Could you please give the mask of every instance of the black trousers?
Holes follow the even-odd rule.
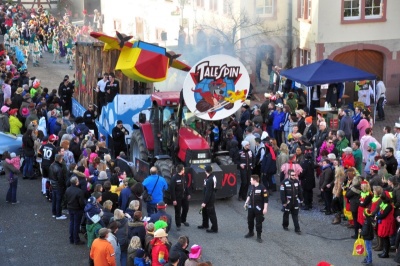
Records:
[[[375,108],[377,108],[378,118],[382,119],[385,118],[385,114],[384,112],[383,105],[384,97],[383,97],[379,98],[379,99],[377,103],[377,107]]]
[[[175,222],[177,227],[180,227],[182,222],[183,223],[186,222],[187,215],[189,208],[189,202],[186,196],[182,199],[176,199],[177,205],[174,206],[175,212]]]
[[[272,175],[268,174],[264,174],[266,173],[262,174],[262,182],[267,189],[268,190],[273,190],[274,183],[273,185],[272,180]]]
[[[305,189],[303,188],[304,205],[310,207],[312,207],[313,199],[313,189]]]
[[[358,230],[362,227],[361,226],[357,221],[358,214],[358,210],[355,212],[352,211],[352,215],[354,223],[354,228],[355,236],[358,236],[358,232],[359,234]]]
[[[333,195],[331,190],[325,190],[322,192],[322,196],[324,200],[325,204],[325,208],[327,212],[330,212],[331,210],[332,201]]]
[[[274,136],[277,142],[278,147],[280,147],[280,146],[283,141],[282,135],[283,131],[279,130],[274,130]]]
[[[249,187],[251,171],[243,170],[245,169],[240,169],[241,185],[240,183],[239,193],[239,197],[243,199],[244,200],[246,200],[247,196],[248,189]]]
[[[253,208],[249,208],[248,211],[248,218],[247,216],[248,224],[248,228],[249,232],[254,232],[254,221],[255,219],[255,224],[256,232],[259,234],[263,233],[262,232],[262,223],[264,220],[264,216],[262,212],[263,211],[257,211]]]
[[[283,216],[283,221],[282,226],[286,228],[289,226],[289,214],[292,214],[292,219],[294,224],[295,230],[296,231],[300,231],[300,228],[298,218],[299,207],[298,206],[294,206],[291,204],[290,204],[285,207],[285,208]]]
[[[216,213],[214,204],[208,204],[202,211],[202,226],[206,228],[210,227],[209,226],[209,219],[211,222],[211,230],[218,231],[218,226]]]

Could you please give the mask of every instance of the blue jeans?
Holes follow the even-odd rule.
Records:
[[[370,240],[364,240],[367,253],[366,262],[368,263],[372,263],[372,241]]]
[[[121,251],[121,256],[120,258],[121,266],[126,266],[127,264],[127,251]]]
[[[6,201],[14,203],[17,202],[16,197],[18,181],[18,179],[13,179],[15,180],[11,183],[9,183],[9,188],[6,197]]]
[[[52,214],[56,216],[57,217],[61,216],[61,212],[62,212],[61,208],[62,194],[60,190],[53,190],[52,193]]]
[[[26,156],[25,158],[25,162],[23,170],[23,176],[25,177],[32,178],[33,176],[33,166],[34,158],[33,156],[31,157]]]
[[[69,209],[70,220],[69,229],[70,236],[69,237],[70,243],[76,243],[80,242],[80,240],[79,236],[81,220],[83,215],[83,210],[75,210]]]
[[[147,216],[149,217],[153,214],[157,212],[156,205],[157,204],[152,204],[148,202],[146,203],[147,209]]]

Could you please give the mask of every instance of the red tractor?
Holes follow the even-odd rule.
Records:
[[[237,192],[237,188],[236,167],[233,163],[227,152],[219,152],[216,154],[212,154],[209,144],[205,138],[204,122],[198,118],[185,106],[181,92],[156,92],[151,95],[152,105],[150,109],[150,118],[148,122],[144,114],[140,116],[139,122],[133,125],[133,130],[130,143],[131,157],[135,164],[136,168],[136,175],[140,178],[144,178],[149,174],[149,169],[152,165],[157,166],[161,174],[166,180],[168,184],[172,175],[175,173],[175,166],[181,162],[185,167],[189,185],[192,192],[203,189],[205,175],[204,166],[211,163],[215,175],[217,179],[217,198],[228,198],[234,196]],[[168,190],[165,198],[169,198]],[[196,193],[191,194],[196,198]]]

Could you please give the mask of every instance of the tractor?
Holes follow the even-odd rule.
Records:
[[[204,166],[210,164],[217,179],[216,192],[216,198],[229,198],[233,196],[237,193],[237,188],[236,167],[227,153],[223,151],[215,153],[211,152],[209,144],[205,137],[204,122],[198,118],[185,106],[182,92],[176,91],[171,92],[154,92],[151,96],[152,105],[150,109],[150,114],[148,122],[145,115],[139,115],[139,121],[133,125],[133,129],[130,142],[131,158],[135,164],[136,174],[140,179],[146,177],[151,166],[156,166],[169,185],[171,177],[175,172],[175,166],[180,163],[184,165],[189,188],[192,191],[192,198],[196,199],[200,199],[201,194],[193,192],[203,190],[205,175]],[[164,196],[169,200],[169,192],[167,191]]]

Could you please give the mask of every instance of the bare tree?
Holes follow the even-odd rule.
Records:
[[[222,48],[223,52],[239,58],[243,57],[243,52],[249,53],[255,53],[255,48],[260,44],[261,40],[271,36],[282,36],[285,28],[284,26],[276,26],[272,29],[267,27],[264,19],[259,16],[250,17],[247,11],[243,9],[238,13],[234,12],[233,6],[232,2],[228,2],[224,8],[225,13],[223,18],[217,14],[208,19],[203,18],[202,21],[196,21],[197,29],[205,32],[209,37],[210,41],[209,45],[214,49]]]

